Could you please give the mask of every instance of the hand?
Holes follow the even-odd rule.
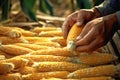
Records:
[[[113,28],[114,28],[113,25],[117,22],[117,18],[115,14],[113,14],[103,17],[97,18],[87,23],[81,33],[80,36],[78,36],[76,44],[77,46],[76,50],[79,51],[92,51],[106,44],[112,37],[115,31]]]
[[[83,9],[75,12],[68,16],[62,26],[62,29],[63,37],[66,39],[69,31],[73,24],[75,24],[77,21],[77,25],[80,26],[84,24],[84,23],[89,21],[95,18],[100,16],[100,14],[97,9],[93,8],[95,9],[89,9],[91,10],[85,9]]]

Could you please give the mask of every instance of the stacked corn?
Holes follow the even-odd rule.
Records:
[[[3,27],[3,25],[0,29],[0,56],[0,80],[49,80],[98,80],[114,80],[114,77],[120,69],[119,70],[119,65],[115,65],[111,64],[112,62],[117,60],[117,56],[107,53],[103,53],[102,54],[101,49],[97,50],[90,54],[84,52],[81,53],[76,51],[70,50],[68,50],[66,40],[62,37],[62,33],[61,28],[51,27],[36,27],[33,29],[28,31],[21,28],[15,27]]]

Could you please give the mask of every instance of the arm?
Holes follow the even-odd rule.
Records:
[[[97,8],[102,15],[103,16],[113,13],[115,13],[115,12],[120,10],[120,0],[105,0],[101,5],[97,6],[94,7]]]
[[[83,29],[80,35],[78,36],[76,44],[77,47],[76,50],[81,52],[82,51],[86,51],[90,52],[88,51],[93,51],[98,48],[106,44],[107,44],[107,43],[112,37],[116,30],[116,26],[113,26],[118,22],[117,17],[115,13],[101,17],[95,19],[88,22]]]
[[[118,24],[117,27],[119,30],[120,28],[119,24],[120,26],[120,0],[105,0],[101,5],[97,6],[95,6],[96,10],[97,8],[98,10],[101,14],[103,16],[105,16],[109,14],[115,13],[115,14],[117,17]]]

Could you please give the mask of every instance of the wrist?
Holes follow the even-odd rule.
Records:
[[[118,22],[117,17],[115,13],[108,15],[103,17],[104,22],[106,27],[107,27],[109,28],[106,28],[110,30],[115,29],[114,31],[118,30],[118,27],[114,26],[119,23]]]
[[[108,24],[113,25],[118,23],[117,17],[115,13],[108,15],[104,17],[104,19]]]
[[[93,14],[94,14],[94,18],[97,18],[102,16],[98,9],[96,8],[92,8]]]

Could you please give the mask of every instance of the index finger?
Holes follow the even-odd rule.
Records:
[[[66,39],[69,31],[73,25],[74,24],[75,24],[77,20],[77,15],[78,17],[77,12],[76,12],[72,14],[67,17],[62,26],[62,33],[64,38]]]

